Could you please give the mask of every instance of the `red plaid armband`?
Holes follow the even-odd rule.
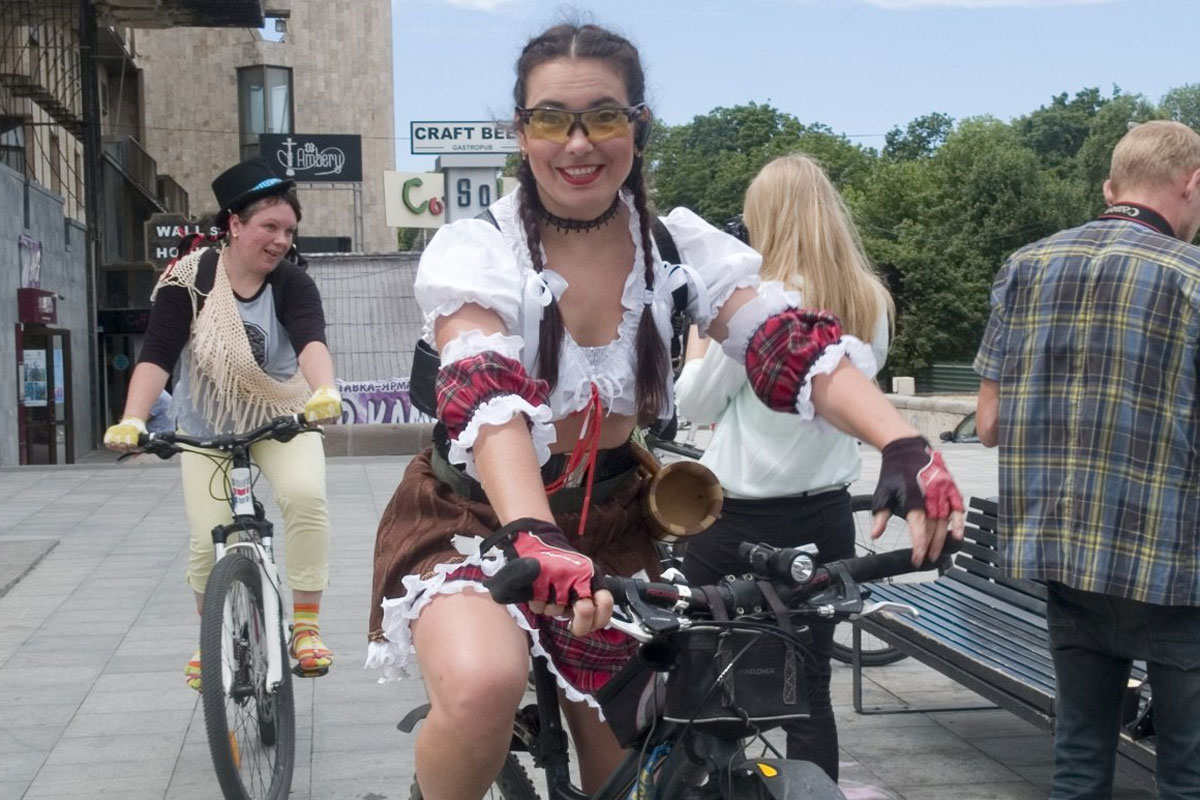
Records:
[[[795,413],[800,392],[809,371],[827,347],[838,342],[842,335],[840,322],[836,316],[826,311],[792,308],[770,316],[751,336],[746,351],[745,364],[749,382],[758,397],[772,410]]]
[[[545,381],[530,377],[520,362],[491,350],[487,350],[441,367],[436,378],[436,390],[438,418],[446,427],[451,439],[456,440],[469,425],[479,408],[489,401],[506,396],[520,398],[530,407],[549,406],[549,386]]]

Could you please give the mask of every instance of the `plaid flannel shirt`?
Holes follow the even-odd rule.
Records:
[[[1052,236],[1015,252],[999,272],[992,289],[991,316],[975,362],[975,371],[998,384],[1001,552],[1013,576],[1057,581],[1076,588],[1155,604],[1200,606],[1200,404],[1196,386],[1200,355],[1200,249],[1126,220],[1099,220]]]

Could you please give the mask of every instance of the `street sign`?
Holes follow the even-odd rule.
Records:
[[[361,140],[360,135],[336,134],[260,134],[260,152],[282,178],[312,182],[362,182],[362,163]]]
[[[385,222],[388,226],[408,228],[438,228],[445,222],[445,207],[443,198],[444,180],[440,173],[421,173],[384,171]]]
[[[214,235],[220,232],[217,228],[203,225],[200,220],[191,219],[178,214],[153,214],[144,224],[146,260],[153,264],[155,268],[161,271],[166,267],[167,263],[178,256],[177,244],[183,236],[194,233]]]
[[[410,152],[415,155],[511,153],[519,151],[517,136],[511,123],[492,121],[414,121],[410,123]]]

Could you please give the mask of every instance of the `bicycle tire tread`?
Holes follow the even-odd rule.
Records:
[[[883,666],[898,662],[907,657],[905,653],[892,646],[882,642],[880,646],[872,649],[864,648],[861,652],[861,662],[863,666]],[[851,646],[841,643],[835,639],[832,645],[831,656],[833,660],[849,665],[853,663],[853,650]],[[851,501],[851,512],[856,515],[862,512],[871,513],[872,495],[861,494],[852,496]],[[850,626],[854,623],[845,622],[840,625]]]
[[[230,744],[230,733],[221,670],[225,637],[223,629],[225,599],[236,583],[247,587],[260,616],[262,614],[263,590],[258,565],[243,555],[231,553],[216,563],[206,585],[204,612],[201,622],[201,650],[202,700],[209,750],[221,789],[226,800],[286,800],[290,792],[295,760],[295,722],[291,680],[281,630],[274,633],[284,659],[283,678],[274,700],[275,731],[274,758],[271,764],[271,780],[265,794],[251,794],[243,784]],[[255,735],[261,735],[256,720]]]

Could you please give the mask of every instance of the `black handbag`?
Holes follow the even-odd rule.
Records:
[[[690,723],[702,731],[724,738],[740,738],[791,720],[810,716],[810,702],[799,652],[794,644],[770,633],[742,630],[698,627],[687,630],[676,637],[679,648],[677,666],[667,677],[664,718],[675,722]]]
[[[724,606],[719,597],[709,597],[716,625],[684,629],[673,637],[678,653],[666,684],[664,719],[690,724],[702,731],[723,738],[741,738],[788,721],[810,717],[811,705],[802,659],[811,656],[793,641],[780,634],[808,636],[808,628],[795,629],[769,582],[759,582],[775,612],[775,625],[753,629],[720,625],[725,620]]]
[[[414,349],[409,388],[409,396],[413,406],[431,418],[437,419],[436,380],[440,362],[440,358],[434,347],[419,337]]]

